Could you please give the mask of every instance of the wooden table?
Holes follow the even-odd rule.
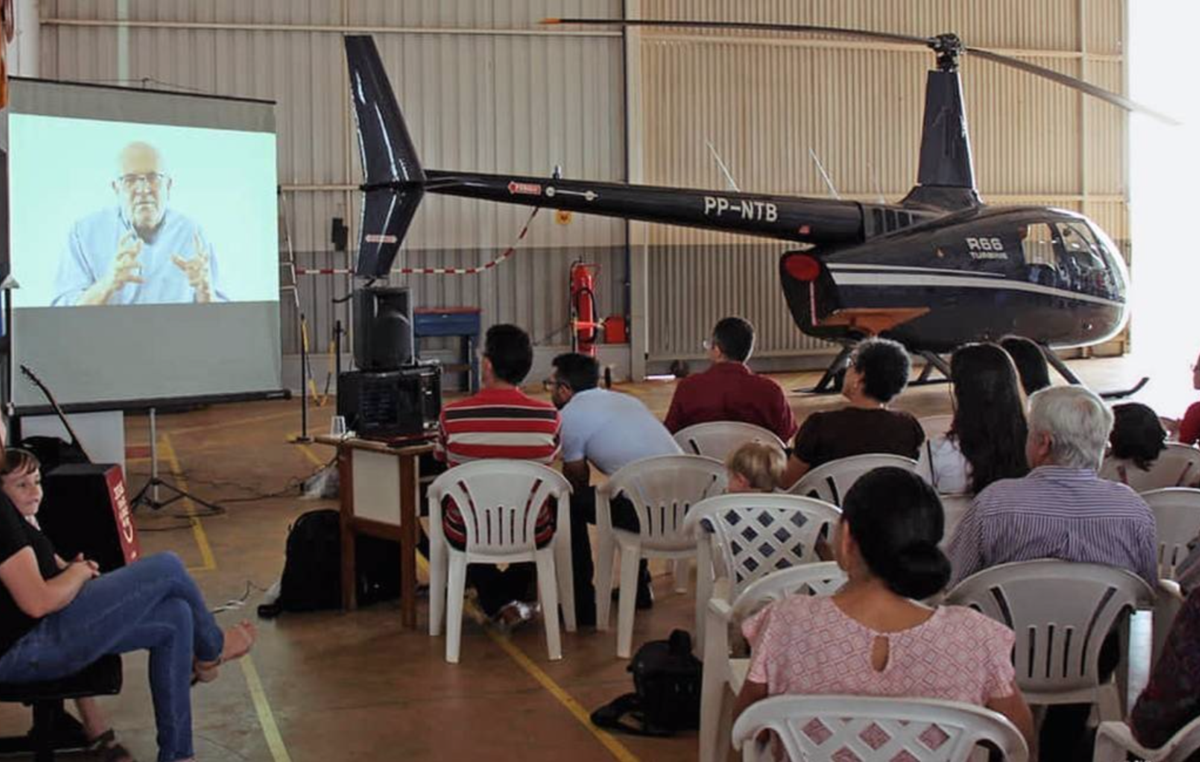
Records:
[[[407,628],[416,627],[416,552],[419,518],[419,457],[434,450],[432,443],[424,442],[395,447],[383,442],[363,439],[317,436],[315,442],[337,447],[340,482],[341,548],[341,578],[344,610],[354,610],[356,606],[356,535],[363,534],[400,542],[401,557],[401,625]]]

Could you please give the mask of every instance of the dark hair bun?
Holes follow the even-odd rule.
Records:
[[[944,513],[939,497],[930,485],[908,469],[885,467],[873,470],[862,476],[848,491],[842,505],[843,517],[868,568],[896,594],[915,599],[922,599],[937,593],[947,585],[951,572],[950,562],[938,547],[944,531]]]
[[[945,554],[935,544],[925,541],[915,541],[900,548],[889,564],[890,568],[884,572],[883,577],[891,590],[899,595],[917,600],[927,598],[943,590],[948,583],[951,575],[951,565]]]

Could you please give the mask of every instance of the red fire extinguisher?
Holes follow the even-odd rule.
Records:
[[[570,282],[571,328],[572,350],[594,357],[596,353],[597,334],[602,325],[597,321],[595,290],[595,278],[600,266],[578,260],[572,263],[569,276]]]

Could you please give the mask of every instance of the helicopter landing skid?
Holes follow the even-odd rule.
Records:
[[[1086,386],[1060,358],[1051,350],[1047,347],[1042,347],[1044,355],[1049,363],[1069,384],[1074,385]],[[1098,393],[1100,397],[1106,400],[1114,400],[1123,399],[1135,394],[1145,387],[1150,378],[1144,376],[1132,387],[1127,389],[1106,391]]]
[[[853,345],[844,347],[829,365],[815,387],[795,389],[795,393],[816,395],[835,394],[840,393],[841,379],[850,361]],[[919,375],[909,386],[949,383],[950,368],[944,359],[932,352],[921,351],[917,353],[927,361]],[[936,370],[941,374],[942,378],[934,378],[932,373]]]

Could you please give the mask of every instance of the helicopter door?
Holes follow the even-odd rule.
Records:
[[[1061,241],[1061,268],[1068,277],[1070,290],[1110,299],[1118,298],[1110,265],[1106,260],[1092,232],[1084,223],[1072,222],[1055,222]]]
[[[1021,227],[1020,240],[1030,282],[1051,287],[1060,287],[1064,285],[1059,268],[1059,256],[1055,245],[1054,234],[1049,223],[1037,223]]]

